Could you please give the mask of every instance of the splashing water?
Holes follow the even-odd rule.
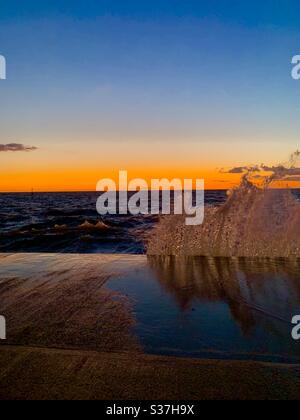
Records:
[[[272,188],[277,181],[300,180],[300,169],[296,166],[300,156],[300,152],[296,151],[291,157],[288,165],[280,165],[276,167],[269,167],[265,165],[248,167],[243,176],[239,187],[229,191],[226,203],[219,207],[206,207],[204,225],[191,227],[185,225],[183,216],[168,216],[163,218],[155,229],[148,243],[148,255],[167,255],[241,257],[284,257],[289,258],[300,257],[300,205],[290,189],[280,189]],[[254,180],[259,180],[259,186],[255,185]]]

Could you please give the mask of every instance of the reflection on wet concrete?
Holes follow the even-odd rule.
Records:
[[[149,256],[146,262],[131,272],[109,282],[109,287],[126,295],[134,302],[134,311],[136,318],[136,333],[146,352],[164,354],[199,357],[245,358],[275,361],[289,361],[300,358],[300,344],[292,340],[291,333],[292,328],[291,321],[293,316],[300,313],[300,260],[241,259],[192,257],[179,257]]]
[[[287,323],[291,322],[291,315],[298,312],[294,312],[300,309],[300,261],[253,259],[241,259],[193,257],[148,257],[150,267],[152,268],[158,280],[167,292],[173,295],[182,310],[189,309],[194,300],[216,302],[226,302],[229,306],[233,317],[239,324],[246,335],[256,324],[255,310],[269,316]]]

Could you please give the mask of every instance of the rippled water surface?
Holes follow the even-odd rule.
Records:
[[[141,254],[145,252],[145,243],[147,234],[158,220],[158,216],[106,216],[101,218],[96,211],[97,193],[37,193],[33,194],[0,194],[0,252],[53,252],[76,253],[124,253]],[[225,201],[226,191],[207,191],[206,196],[206,204],[219,204]],[[100,221],[106,222],[107,229],[100,228],[96,225]]]

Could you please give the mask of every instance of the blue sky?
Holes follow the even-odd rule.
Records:
[[[93,155],[101,156],[105,150],[105,161],[115,166],[131,166],[138,162],[143,167],[151,162],[160,167],[173,165],[214,167],[230,165],[242,165],[283,159],[298,146],[300,125],[300,84],[291,79],[291,57],[300,53],[299,1],[175,1],[73,1],[10,1],[1,4],[0,25],[0,54],[5,55],[8,65],[8,80],[1,84],[0,143],[18,142],[39,147],[39,151],[27,158],[31,166],[64,164],[70,167],[79,164],[80,159],[94,166],[98,164]],[[21,157],[9,156],[6,165],[19,166]]]
[[[70,16],[81,19],[82,18],[99,16],[108,14],[116,16],[152,19],[162,19],[170,17],[176,17],[191,16],[201,18],[205,17],[208,18],[216,17],[225,22],[232,22],[254,26],[271,24],[272,25],[298,26],[300,6],[298,0],[266,0],[262,1],[256,0],[251,1],[227,0],[151,0],[84,0],[51,0],[43,1],[26,0],[26,2],[21,2],[18,0],[5,1],[1,6],[1,21],[12,18],[45,17]]]

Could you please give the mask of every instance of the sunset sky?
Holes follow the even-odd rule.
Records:
[[[1,4],[0,21],[0,53],[7,59],[7,80],[0,80],[0,191],[43,191],[94,190],[100,178],[117,177],[119,170],[128,170],[131,177],[160,177],[205,178],[207,188],[228,188],[238,181],[239,175],[221,174],[232,167],[263,163],[273,165],[286,160],[289,154],[300,147],[300,82],[291,78],[291,58],[300,53],[299,0],[234,0],[181,1],[173,0],[113,0],[107,1],[79,0],[25,1],[10,0]],[[3,146],[17,143],[35,149],[9,151]]]

